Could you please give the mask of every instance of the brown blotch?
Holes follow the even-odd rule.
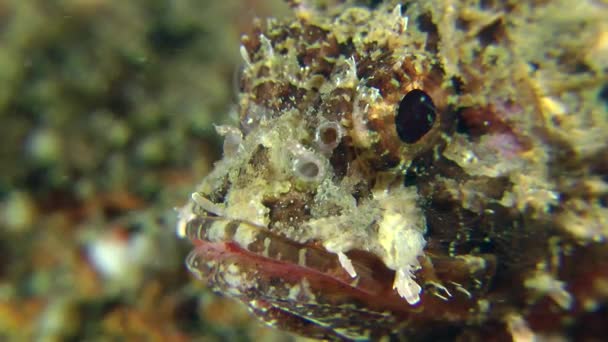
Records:
[[[499,18],[488,25],[481,29],[477,35],[478,40],[483,47],[490,45],[497,44],[505,40],[506,36],[504,25],[502,19]]]
[[[306,92],[306,90],[297,87],[291,84],[283,82],[267,81],[255,86],[253,90],[257,104],[270,109],[277,111],[293,108],[295,104],[300,103]]]
[[[353,158],[352,153],[345,142],[341,142],[334,150],[330,158],[330,163],[333,169],[335,177],[339,180],[343,178],[347,173],[350,161]]]
[[[262,145],[258,145],[249,162],[249,164],[255,168],[256,169],[265,168],[269,164],[268,149]]]
[[[430,13],[426,13],[419,16],[416,21],[418,29],[423,32],[427,33],[427,38],[425,47],[427,51],[434,53],[438,52],[438,48],[439,36],[437,26],[433,22],[432,17]]]
[[[278,222],[288,226],[297,226],[311,217],[310,208],[308,207],[308,203],[312,202],[313,198],[312,194],[292,191],[279,197],[273,197],[264,199],[262,204],[270,210],[269,214],[270,222],[269,226],[271,229],[275,227]]]
[[[311,25],[307,25],[303,22],[302,29],[302,33],[301,38],[307,43],[311,45],[319,41],[324,41],[329,34],[329,32],[317,26]]]
[[[476,107],[465,108],[458,113],[460,130],[464,130],[468,134],[473,137],[478,137],[482,135],[489,134],[503,133],[507,134],[516,135],[512,128],[510,123],[505,118],[503,113],[497,110],[497,108],[492,104]]]
[[[251,32],[247,34],[242,36],[241,43],[245,48],[251,60],[256,51],[259,49],[260,43],[259,37],[262,32],[259,27],[255,27]]]
[[[323,116],[328,120],[339,122],[344,114],[352,112],[353,106],[353,99],[355,95],[355,90],[348,88],[336,88],[322,102],[319,109],[321,113],[327,113]]]
[[[379,89],[380,93],[384,96],[389,93],[393,93],[398,90],[396,85],[393,81],[394,77],[393,66],[396,62],[393,58],[393,53],[387,47],[376,48],[382,52],[377,56],[371,54],[358,62],[358,75],[360,79],[366,79],[368,86]]]
[[[340,52],[337,41],[333,35],[326,38],[327,40],[310,45],[305,43],[300,43],[298,47],[298,59],[301,66],[306,66],[310,68],[310,74],[319,74],[329,78],[334,68],[336,58],[339,56]]]

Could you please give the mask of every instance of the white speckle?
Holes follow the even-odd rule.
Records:
[[[261,34],[260,36],[261,48],[265,57],[271,60],[274,56],[274,50],[271,42],[265,35]]]
[[[87,255],[94,268],[107,280],[116,282],[121,286],[130,286],[136,284],[138,279],[143,271],[143,266],[147,264],[151,259],[154,248],[149,237],[143,234],[138,234],[127,236],[123,230],[117,229],[100,236],[87,246]]]
[[[262,255],[265,257],[269,257],[269,248],[271,243],[271,239],[267,237],[265,237],[263,242],[264,248]]]
[[[351,260],[342,252],[337,253],[339,261],[341,265],[349,275],[353,278],[357,276],[356,270],[355,270]]]
[[[463,287],[462,286],[461,284],[451,281],[451,282],[455,287],[456,290],[464,294],[469,298],[472,298],[472,296],[470,292]],[[447,289],[446,290],[447,292]],[[449,295],[449,292],[448,293]],[[451,297],[451,294],[450,295]]]
[[[301,248],[298,252],[298,265],[306,267],[306,255],[307,249],[305,248]]]
[[[470,292],[462,287],[456,287],[456,290],[465,294],[468,298],[472,298],[472,296]]]
[[[397,291],[402,298],[403,298],[411,305],[417,304],[420,300],[421,287],[413,280],[414,276],[412,275],[410,270],[406,268],[401,268],[396,272],[395,279],[393,285],[393,289],[397,289]]]
[[[234,264],[229,264],[227,268],[227,272],[229,272],[233,274],[238,274],[240,269],[239,268],[239,267]]]
[[[129,245],[128,240],[112,236],[103,236],[96,240],[89,246],[87,250],[89,258],[96,270],[103,276],[109,278],[117,278],[127,276],[127,262],[129,259]]]
[[[316,301],[316,297],[312,291],[310,285],[309,281],[305,278],[302,278],[300,283],[301,283],[302,294],[304,294],[308,300],[313,302]]]
[[[506,319],[507,326],[509,331],[510,332],[514,342],[533,342],[537,340],[536,336],[527,323],[524,318],[519,315],[515,314],[510,314]]]
[[[566,310],[571,308],[573,301],[571,294],[565,289],[565,284],[564,282],[554,278],[551,274],[539,271],[531,277],[525,280],[524,284],[526,288],[531,289],[536,291],[538,295],[546,295],[553,299],[559,306]]]
[[[348,64],[349,69],[347,77],[354,82],[355,82],[358,80],[357,73],[356,62],[354,56],[351,56],[350,58],[346,60],[347,66]]]
[[[430,285],[431,285],[437,290],[432,292],[432,294],[439,298],[440,298],[445,301],[449,300],[449,298],[453,296],[452,295],[446,287],[439,283],[432,281],[424,283]],[[457,287],[461,285],[454,282],[450,282]],[[442,294],[438,291],[440,291],[446,295]]]
[[[196,217],[192,211],[192,203],[190,202],[182,207],[177,207],[173,209],[177,212],[178,220],[176,226],[176,232],[179,237],[182,238],[186,237],[186,226],[189,221]]]
[[[236,296],[241,295],[241,289],[248,287],[249,283],[247,279],[238,266],[233,264],[229,264],[221,273],[223,280],[225,284],[225,292],[231,295]]]
[[[292,300],[293,301],[297,301],[298,299],[298,297],[301,291],[301,286],[298,284],[294,284],[296,285],[291,286],[289,290],[288,299]]]
[[[406,16],[402,16],[401,11],[401,6],[399,3],[393,10],[391,14],[392,18],[394,21],[394,28],[396,32],[401,33],[405,32],[407,28],[408,22],[408,17]]]
[[[240,224],[235,233],[233,240],[243,248],[247,249],[249,245],[257,239],[258,233],[258,228],[249,224]]]
[[[251,68],[252,64],[247,51],[245,47],[242,45],[241,45],[239,50],[240,54],[244,61],[247,68]]]

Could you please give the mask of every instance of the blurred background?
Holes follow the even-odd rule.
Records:
[[[175,207],[183,205],[194,187],[220,156],[220,143],[212,125],[228,122],[230,109],[235,102],[234,74],[239,64],[239,37],[256,17],[283,16],[288,10],[282,1],[231,0],[213,1],[185,0],[56,0],[0,0],[0,340],[116,340],[235,341],[262,338],[278,341],[289,340],[288,336],[267,329],[251,319],[244,308],[210,293],[187,273],[183,261],[191,246],[174,235]]]

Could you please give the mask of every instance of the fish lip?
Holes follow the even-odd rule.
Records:
[[[398,270],[390,269],[380,257],[371,252],[364,255],[358,254],[352,258],[346,254],[354,251],[345,251],[341,248],[333,249],[325,245],[298,241],[272,231],[266,226],[244,219],[228,217],[226,211],[219,205],[212,202],[199,193],[194,192],[190,203],[180,211],[179,231],[194,243],[219,243],[224,246],[232,244],[258,257],[261,272],[267,271],[262,268],[267,267],[268,271],[276,269],[274,261],[279,261],[284,268],[289,265],[294,273],[305,273],[310,270],[318,280],[321,275],[327,277],[372,296],[391,295],[395,292],[411,305],[419,304],[421,287],[411,279],[415,277],[411,268]],[[208,258],[221,260],[225,256],[212,248],[204,253]],[[231,259],[237,259],[246,253],[233,251]],[[204,277],[200,272],[199,267],[190,270],[200,278]],[[215,267],[209,266],[206,271],[215,273]],[[415,289],[408,289],[413,282]],[[416,296],[407,297],[414,291]]]
[[[221,263],[224,259],[255,258],[258,262],[257,268],[258,272],[275,271],[279,276],[282,272],[275,269],[286,269],[284,276],[289,276],[289,273],[304,274],[317,278],[326,277],[338,282],[343,285],[371,296],[377,296],[383,293],[393,292],[392,283],[396,272],[389,269],[380,258],[371,253],[363,251],[350,251],[346,253],[352,262],[356,271],[355,276],[349,269],[345,269],[340,254],[328,250],[320,244],[314,242],[302,243],[272,232],[266,227],[242,220],[229,219],[219,216],[198,216],[194,217],[186,226],[186,236],[197,248],[188,256],[187,265],[189,270],[199,279],[208,278],[217,272],[217,267],[210,266],[192,267],[193,253],[203,251],[209,262]],[[248,229],[259,236],[248,244],[244,244],[242,240],[235,239],[239,229]],[[213,227],[214,222],[220,225],[226,234],[222,236],[214,235],[205,229],[217,229]],[[204,274],[201,274],[201,267],[205,268]]]
[[[321,299],[324,307],[349,307],[353,310],[360,310],[385,315],[394,315],[405,318],[424,309],[419,305],[409,305],[391,288],[392,276],[380,283],[377,279],[361,279],[350,281],[320,271],[316,269],[266,257],[248,251],[232,241],[214,242],[199,240],[194,240],[195,247],[186,258],[186,265],[196,278],[204,282],[213,291],[238,300],[248,305],[253,300],[268,301],[269,305],[281,307],[285,301],[305,304],[316,305],[316,300]],[[280,287],[286,292],[295,287],[304,288],[309,299],[276,294]],[[348,277],[346,271],[341,271]],[[198,264],[191,263],[196,260]]]

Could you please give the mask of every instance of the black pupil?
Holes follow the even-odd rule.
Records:
[[[397,114],[395,118],[396,129],[399,137],[404,143],[415,143],[431,130],[436,117],[436,109],[429,95],[423,91],[418,89],[413,89],[404,96],[399,105]]]

